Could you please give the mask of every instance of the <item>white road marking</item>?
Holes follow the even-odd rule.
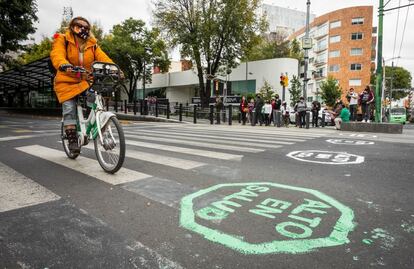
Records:
[[[4,212],[21,208],[40,204],[61,199],[60,197],[47,189],[2,163],[0,161],[0,212]]]
[[[184,140],[168,138],[155,137],[151,137],[143,135],[133,135],[125,134],[125,137],[134,138],[134,139],[161,142],[179,144],[192,146],[199,147],[209,148],[211,149],[228,150],[242,152],[255,153],[264,152],[264,149],[251,148],[247,147],[240,147],[220,144],[210,143],[206,143],[195,141]]]
[[[356,155],[343,152],[319,151],[321,150],[307,150],[303,151],[296,151],[288,153],[286,156],[299,161],[313,163],[326,164],[337,165],[358,164],[363,163],[365,159],[363,156]]]
[[[17,140],[27,139],[40,137],[51,136],[55,136],[58,134],[54,133],[50,133],[48,134],[34,135],[30,135],[12,136],[2,137],[0,138],[0,142],[12,141]]]
[[[125,183],[152,177],[152,176],[132,170],[124,168],[122,168],[114,175],[106,173],[100,166],[97,160],[87,158],[80,156],[75,160],[68,159],[63,151],[56,150],[38,145],[31,145],[33,146],[20,147],[16,149],[18,150],[68,168],[87,175],[110,184],[115,185],[123,184]]]
[[[225,153],[210,151],[195,149],[179,147],[159,144],[142,142],[128,140],[127,139],[126,144],[135,146],[161,150],[174,152],[205,157],[226,160],[232,160],[241,161],[243,155],[237,155]]]

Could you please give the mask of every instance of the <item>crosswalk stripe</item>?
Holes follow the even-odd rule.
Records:
[[[214,143],[207,143],[195,141],[190,141],[189,139],[185,140],[176,139],[168,138],[164,138],[152,136],[151,137],[142,135],[133,135],[125,134],[125,137],[129,138],[133,138],[139,140],[145,140],[149,141],[162,142],[178,144],[187,145],[191,146],[215,149],[224,150],[228,150],[242,152],[255,153],[264,152],[264,149],[253,148],[245,147],[246,146],[241,147],[226,145]]]
[[[0,138],[0,142],[12,141],[17,140],[27,139],[40,137],[51,136],[56,136],[56,133],[51,133],[47,134],[35,135],[30,135],[12,136],[2,137]]]
[[[11,168],[0,162],[0,212],[4,212],[21,208],[58,200],[60,199],[60,197],[47,189]]]
[[[152,177],[152,176],[129,169],[123,168],[113,175],[107,173],[100,167],[99,163],[95,160],[80,156],[76,160],[72,160],[66,157],[65,152],[45,147],[38,145],[33,145],[29,146],[15,148],[18,150],[26,153],[60,165],[95,178],[110,184],[115,185],[123,184],[128,182],[145,179],[146,178]]]
[[[180,153],[199,156],[224,160],[230,160],[241,161],[243,155],[238,155],[211,151],[195,149],[172,146],[152,143],[142,142],[128,140],[127,139],[126,144],[134,146],[148,148],[161,150],[174,152],[176,153]]]
[[[149,130],[139,130],[138,132],[134,132],[128,131],[128,133],[141,135],[142,134],[148,134],[160,136],[165,137],[180,137],[178,138],[186,137],[203,138],[202,141],[210,141],[216,143],[225,143],[239,145],[251,145],[255,147],[263,147],[268,148],[270,144],[281,145],[288,145],[295,144],[291,142],[302,142],[307,141],[302,139],[278,138],[275,141],[275,138],[269,139],[264,139],[262,138],[258,139],[248,138],[244,138],[247,136],[241,136],[233,135],[230,137],[226,137],[217,135],[203,134],[197,134],[182,132],[153,131]],[[253,144],[249,144],[245,142],[253,142]],[[265,143],[260,145],[258,142]],[[204,138],[213,138],[214,140],[209,139]],[[277,145],[276,148],[280,148]]]
[[[164,165],[179,169],[188,170],[194,169],[206,165],[205,163],[197,162],[195,161],[172,157],[149,153],[145,152],[128,149],[126,151],[126,157],[133,159]],[[84,147],[93,150],[94,148],[93,144],[90,144]]]

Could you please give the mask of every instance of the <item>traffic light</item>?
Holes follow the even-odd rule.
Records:
[[[280,77],[280,85],[284,87],[287,87],[289,82],[288,76],[282,74]]]

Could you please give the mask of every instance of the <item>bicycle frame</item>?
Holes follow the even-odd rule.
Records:
[[[103,143],[103,138],[101,130],[105,125],[111,117],[115,117],[115,113],[105,111],[103,105],[102,96],[96,92],[94,92],[95,96],[95,101],[92,105],[91,112],[86,120],[83,116],[83,110],[80,104],[77,104],[77,110],[78,122],[77,127],[80,141],[80,145],[86,145],[89,141],[86,139],[95,140],[98,136],[102,145]],[[112,132],[110,130],[111,134],[112,136]]]

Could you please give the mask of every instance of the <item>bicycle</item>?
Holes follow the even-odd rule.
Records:
[[[77,124],[78,142],[80,147],[88,145],[91,140],[93,140],[96,157],[101,167],[108,173],[114,174],[122,167],[125,157],[125,138],[123,129],[114,113],[105,111],[104,107],[102,94],[106,92],[113,93],[120,80],[120,68],[115,64],[100,62],[94,62],[92,65],[92,72],[87,72],[83,67],[75,67],[71,72],[79,74],[85,74],[93,77],[93,83],[88,82],[90,86],[88,90],[91,95],[94,99],[91,105],[90,113],[87,119],[84,118],[82,105],[80,98],[77,98]],[[70,159],[76,159],[81,153],[72,153],[69,149],[69,143],[64,130],[63,120],[62,119],[61,130],[61,135],[63,147],[66,154]]]

